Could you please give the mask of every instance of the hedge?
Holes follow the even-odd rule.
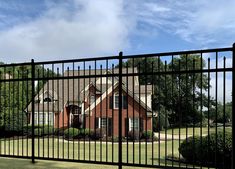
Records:
[[[128,132],[128,139],[131,140],[138,140],[142,137],[142,133],[138,130],[132,130]]]
[[[79,134],[80,133],[79,129],[75,128],[69,128],[65,130],[64,129],[64,134],[65,138],[70,139],[76,138]]]
[[[218,132],[217,135],[214,133],[209,134],[211,135],[200,137],[194,137],[190,137],[182,142],[179,148],[179,150],[180,154],[184,157],[186,161],[197,164],[202,164],[206,166],[224,168],[231,168],[232,148],[232,133],[230,132]]]
[[[89,136],[92,129],[88,130],[90,129],[84,128],[82,129],[80,129],[80,131],[79,136],[82,137],[88,137]]]
[[[55,130],[53,126],[43,125],[45,126],[41,125],[35,125],[34,130],[35,131],[39,129],[40,129],[41,134],[40,135],[36,135],[38,136],[53,135],[55,132]],[[23,135],[28,136],[32,136],[32,125],[27,125],[29,126],[24,126],[23,129]]]
[[[150,130],[146,131],[144,131],[142,135],[142,138],[147,139],[151,139],[153,136],[153,132]]]

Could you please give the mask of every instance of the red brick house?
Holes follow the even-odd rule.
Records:
[[[113,133],[114,137],[118,135],[118,99],[119,95],[118,90],[119,86],[118,77],[106,77],[98,78],[100,77],[77,78],[80,76],[107,74],[118,73],[118,69],[114,69],[112,70],[90,70],[66,71],[63,76],[68,77],[72,77],[71,79],[49,80],[35,97],[35,118],[34,116],[35,125],[40,125],[44,123],[46,125],[52,125],[56,128],[66,128],[71,127],[96,129],[99,128],[107,129],[109,136]],[[141,131],[152,130],[152,117],[156,116],[156,112],[152,112],[152,85],[139,85],[139,81],[138,76],[130,76],[126,77],[123,77],[122,90],[122,132],[123,136],[126,136],[127,132],[134,129]],[[32,123],[31,104],[26,108],[29,115],[29,123]],[[128,68],[128,73],[137,73],[137,68]],[[127,69],[123,67],[123,73],[126,73]]]

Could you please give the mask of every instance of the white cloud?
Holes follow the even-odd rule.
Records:
[[[231,71],[226,71],[224,75],[224,72],[217,72],[217,84],[216,83],[216,74],[215,72],[211,72],[210,75],[210,81],[209,83],[211,87],[210,88],[210,97],[214,99],[216,98],[216,90],[217,92],[217,101],[223,103],[224,101],[224,94],[225,96],[225,102],[231,102],[232,100],[232,95],[231,97],[232,91],[232,75]],[[220,52],[222,53],[218,53],[217,68],[224,68],[224,62],[225,64],[225,68],[231,68],[232,66],[232,59],[231,52]],[[216,54],[214,53],[206,53],[202,55],[205,61],[205,65],[204,69],[208,69],[208,63],[209,65],[208,58],[210,58],[210,69],[216,69]],[[205,94],[208,95],[208,91],[204,91]],[[208,77],[208,73],[209,72],[205,73]],[[224,90],[224,86],[225,88],[225,93]],[[217,85],[217,89],[216,86],[216,84]],[[224,84],[225,81],[225,86]],[[224,59],[225,57],[225,61]]]
[[[209,44],[223,45],[227,45],[231,46],[234,41],[235,33],[235,9],[234,11],[235,1],[233,0],[228,0],[225,2],[220,0],[210,1],[198,0],[190,1],[186,0],[176,1],[171,1],[167,0],[153,3],[148,1],[145,3],[148,5],[140,5],[139,14],[140,21],[150,25],[150,29],[160,29],[168,32],[179,36],[183,39],[203,47],[207,46]]]
[[[118,54],[118,51],[128,47],[129,43],[128,35],[134,24],[131,19],[131,17],[125,17],[124,6],[123,2],[121,0],[116,1],[104,0],[95,1],[87,0],[89,1],[74,0],[71,7],[71,1],[66,1],[58,5],[52,3],[48,3],[48,10],[34,20],[15,25],[14,27],[0,31],[0,54],[1,60],[9,62],[29,61],[30,58],[34,58],[37,60],[48,60],[69,58],[73,58],[97,55]]]
[[[217,78],[217,89],[216,86],[216,78],[215,73],[211,75],[210,86],[211,84],[210,92],[210,96],[214,98],[215,100],[216,96],[216,90],[217,92],[217,99],[218,101],[223,103],[224,99],[224,94],[225,96],[225,101],[227,102],[231,102],[232,100],[232,95],[231,97],[232,91],[232,84],[231,73],[226,73],[225,77],[225,79],[223,73],[218,73]],[[224,91],[224,86],[225,88],[225,94]],[[224,79],[225,81],[225,86],[224,83]]]
[[[43,10],[36,10],[37,4],[35,5],[31,4],[24,8],[21,3],[0,3],[0,7],[13,11],[16,10],[19,14],[24,13],[23,17],[11,17],[4,15],[0,12],[0,56],[3,61],[12,62],[27,61],[32,58],[39,60],[47,60],[82,57],[100,55],[116,55],[121,50],[125,50],[131,47],[137,48],[132,43],[131,37],[138,35],[137,38],[141,38],[146,39],[156,37],[162,32],[166,32],[180,37],[184,40],[189,42],[195,44],[196,48],[200,47],[204,48],[216,44],[217,47],[226,45],[231,46],[234,40],[235,34],[235,10],[233,10],[235,4],[235,0],[228,0],[226,3],[220,0],[216,0],[211,3],[210,1],[198,0],[188,1],[190,0],[172,1],[168,0],[162,1],[146,0],[148,1],[132,0],[72,0],[70,1],[45,1],[47,7]],[[24,11],[35,10],[37,15],[32,17]],[[146,46],[141,46],[141,42],[137,42],[143,49]]]

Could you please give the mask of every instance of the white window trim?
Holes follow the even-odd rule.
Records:
[[[119,109],[119,105],[118,107],[115,107],[115,96],[118,96],[118,103],[119,101],[119,93],[114,93],[113,100],[113,109]],[[124,96],[128,97],[126,96],[128,95],[123,95],[122,93],[122,110],[124,106]],[[128,107],[128,102],[127,105]]]
[[[73,116],[71,112],[69,116],[71,117],[69,117],[70,119],[69,118],[70,124],[69,125],[71,128],[72,122],[72,116]]]
[[[115,109],[119,109],[119,105],[117,108],[115,105],[115,97],[117,97],[118,95],[118,101],[119,103],[119,94],[117,93],[114,94],[113,103],[113,108]]]
[[[106,119],[107,127],[108,128],[109,127],[108,124],[108,117],[99,117],[98,120],[98,128],[101,128],[101,119],[103,119],[101,118]]]
[[[138,123],[138,130],[140,130],[140,118],[134,117],[136,118],[129,118],[129,130],[130,132],[132,127],[131,126],[131,120],[133,120],[133,129],[134,127],[134,119],[137,119],[138,121],[137,125]]]
[[[101,128],[101,118],[99,118],[98,123],[98,128]]]

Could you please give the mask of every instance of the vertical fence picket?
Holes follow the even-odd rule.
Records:
[[[235,139],[234,141],[235,135],[235,128],[234,130],[235,124],[235,114],[234,116],[235,108],[235,102],[234,104],[235,100],[235,43],[233,44],[232,53],[233,51],[232,58],[232,159],[234,159],[235,155],[234,149],[235,145]],[[234,168],[235,167],[234,160],[230,160],[232,161],[232,167],[230,168]]]
[[[122,58],[123,54],[121,51],[119,54],[119,80],[118,84],[119,88],[118,86],[119,92],[119,113],[118,111],[119,115],[118,117],[119,123],[118,122],[119,131],[118,135],[119,145],[118,143],[119,147],[118,154],[119,155],[118,158],[118,168],[121,169],[122,169]]]
[[[32,114],[31,112],[32,116],[32,152],[31,156],[32,160],[32,163],[35,163],[35,153],[34,149],[35,143],[34,126],[35,128],[34,123],[35,107],[34,102],[35,104],[34,100],[35,90],[35,66],[33,58],[31,61],[31,77],[32,75],[31,80],[32,85],[31,83],[32,93],[31,97],[32,103],[31,101],[32,105]]]

